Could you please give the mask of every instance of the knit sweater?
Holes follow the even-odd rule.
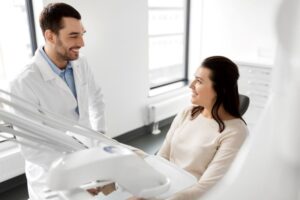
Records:
[[[247,125],[239,118],[224,121],[225,125],[225,129],[220,134],[218,124],[214,119],[206,118],[201,114],[191,121],[190,116],[191,109],[188,108],[178,114],[174,120],[163,144],[158,154],[163,157],[194,175],[198,180],[197,184],[173,195],[169,200],[191,200],[198,199],[223,176],[229,167],[240,148],[248,133]]]

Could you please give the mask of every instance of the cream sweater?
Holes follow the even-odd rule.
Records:
[[[239,119],[235,119],[224,121],[225,125],[225,129],[222,133],[218,133],[219,127],[217,123],[214,119],[205,118],[201,113],[195,120],[190,120],[190,107],[178,114],[174,120],[163,144],[158,154],[159,155],[174,163],[194,175],[199,180],[197,184],[180,192],[173,195],[169,200],[191,200],[198,199],[223,176],[229,167],[245,139],[248,133],[247,127],[243,121]]]

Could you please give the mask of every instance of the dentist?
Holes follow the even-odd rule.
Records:
[[[79,12],[71,6],[63,3],[54,3],[46,6],[43,10],[40,16],[40,25],[45,41],[45,45],[36,50],[35,54],[31,61],[20,74],[11,84],[11,92],[31,102],[55,113],[60,114],[70,119],[77,121],[81,124],[103,133],[105,132],[104,111],[104,107],[103,96],[101,90],[96,83],[93,74],[86,61],[79,53],[80,48],[84,46],[83,34],[86,32],[81,22],[81,16]],[[32,148],[21,146],[22,152],[26,161],[26,174],[30,200],[39,200],[44,199],[43,193],[46,189],[45,182],[47,171],[52,161],[60,155],[54,151],[44,152]],[[88,146],[94,146],[93,141],[87,139],[84,143]],[[33,144],[37,146],[41,144]]]

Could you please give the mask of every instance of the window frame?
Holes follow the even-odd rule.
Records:
[[[149,87],[149,93],[151,93],[151,90],[155,90],[163,87],[167,87],[174,84],[183,83],[183,87],[184,86],[188,85],[189,81],[188,77],[189,71],[188,72],[189,58],[189,39],[190,19],[190,0],[184,0],[185,2],[185,27],[183,35],[184,35],[184,39],[185,43],[184,48],[184,60],[183,64],[184,66],[183,71],[184,69],[184,74],[183,78],[164,83],[158,85],[152,86]],[[172,7],[148,7],[148,13],[149,11],[149,10],[162,8],[163,9],[174,8]],[[171,36],[175,34],[171,33],[169,34],[162,34],[158,36],[164,35],[162,36]],[[148,42],[151,37],[156,37],[148,35]]]
[[[25,0],[27,14],[28,20],[29,30],[30,34],[30,38],[32,50],[32,54],[33,56],[37,48],[37,38],[36,33],[35,22],[33,6],[33,1],[31,0]]]

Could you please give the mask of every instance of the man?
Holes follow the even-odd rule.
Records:
[[[90,126],[95,130],[101,132],[105,132],[104,115],[104,105],[101,90],[96,84],[93,75],[84,58],[79,55],[80,48],[84,46],[84,42],[83,37],[85,30],[81,22],[81,17],[78,11],[69,5],[62,3],[50,4],[44,8],[40,16],[40,25],[45,41],[45,45],[37,50],[31,62],[27,65],[25,69],[11,84],[11,92],[43,108],[77,121],[81,124],[86,126]],[[52,152],[42,152],[32,148],[21,146],[26,162],[26,173],[28,184],[29,195],[31,200],[38,200],[46,198],[42,195],[46,189],[45,184],[46,173],[50,165],[59,155]],[[93,146],[92,141],[81,141],[88,146]]]

